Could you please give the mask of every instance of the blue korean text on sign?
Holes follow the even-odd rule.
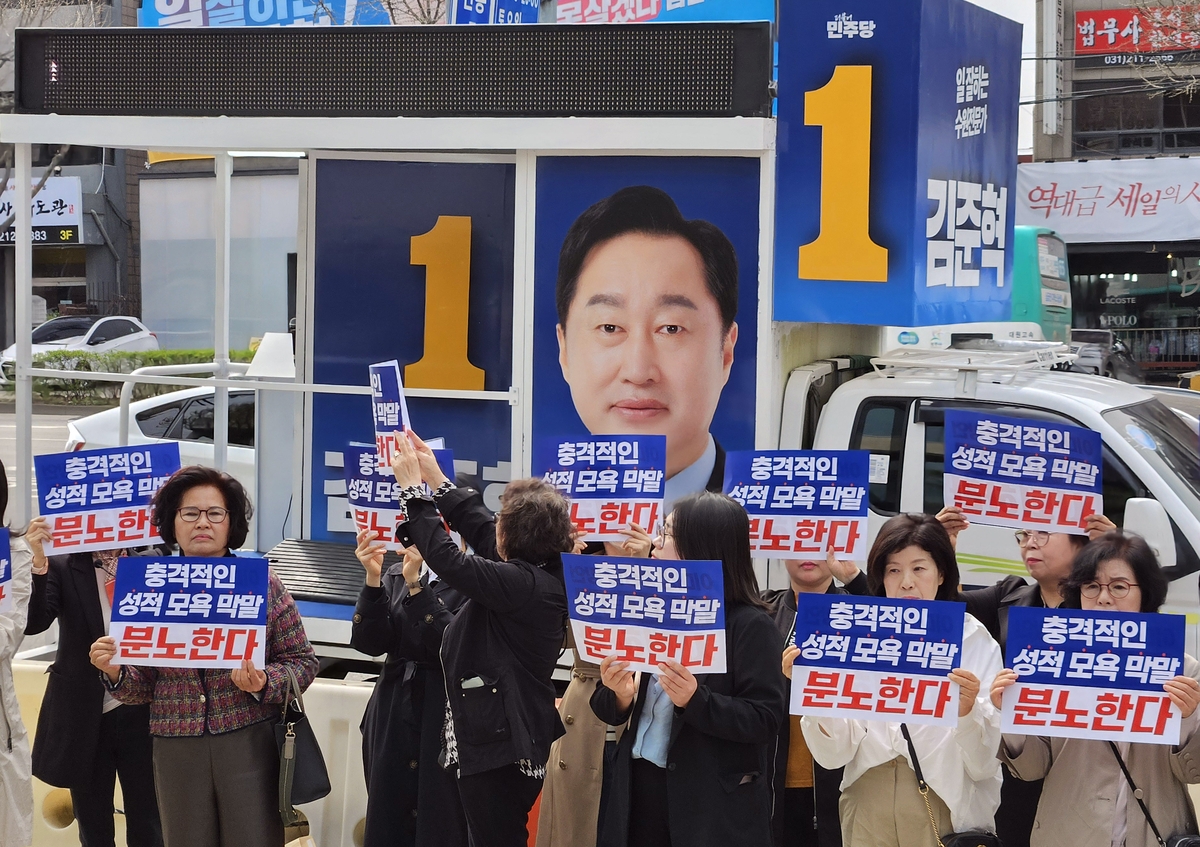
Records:
[[[10,538],[10,531],[6,528],[0,526],[0,614],[11,613],[14,603],[11,594],[11,584],[13,572]]]
[[[722,563],[718,561],[652,559],[563,554],[563,568],[570,620],[577,652],[582,658],[597,664],[607,656],[616,656],[633,671],[654,671],[660,662],[673,659],[696,673],[723,673],[727,670]]]
[[[374,448],[351,444],[344,452],[347,495],[355,524],[358,529],[376,533],[378,540],[386,544],[389,550],[402,551],[404,547],[395,540],[395,531],[401,515],[399,495],[403,487],[397,482],[391,469],[379,467],[377,454]],[[454,479],[452,450],[433,450],[439,466],[448,479]]]
[[[396,449],[396,433],[410,428],[410,422],[399,364],[395,359],[369,366],[369,376],[372,393],[371,397],[373,424],[380,468],[390,468],[392,457]]]
[[[780,320],[904,326],[1008,319],[1015,188],[1021,25],[962,0],[854,0],[834,6],[818,3],[791,3],[779,21],[779,114],[774,318]]]
[[[775,0],[557,0],[556,19],[558,23],[619,23],[705,21],[742,21],[775,20]]]
[[[452,0],[450,11],[450,24],[537,24],[540,5],[538,0]]]
[[[169,558],[119,558],[114,588],[110,633],[117,642],[117,663],[143,666],[235,668],[248,658],[259,668],[264,668],[268,603],[268,562],[262,558],[201,558],[177,557]]]
[[[868,538],[867,515],[867,496],[869,473],[869,453],[865,451],[732,451],[727,454],[723,491],[745,507],[750,517],[752,552],[764,558],[823,558],[831,547],[839,559],[865,561]]]
[[[944,504],[959,507],[970,520],[989,525],[1054,532],[1084,533],[1087,516],[1103,513],[1101,435],[1085,428],[1051,421],[1007,417],[954,410],[945,411]]]
[[[1018,682],[1004,691],[1001,731],[1019,734],[1170,744],[1178,744],[1180,715],[1162,685],[1184,671],[1185,618],[1180,615],[1026,608],[1014,606],[1009,610],[1005,664],[1017,673]]]
[[[965,604],[945,601],[923,601],[829,595],[799,594],[795,626],[790,641],[800,648],[792,675],[791,713],[795,714],[954,726],[958,720],[958,688],[946,678],[961,662]]]
[[[153,494],[180,466],[179,446],[174,442],[34,456],[40,513],[49,519],[52,537],[45,547],[48,555],[106,549],[139,547],[162,542],[150,519],[150,504]]]
[[[633,523],[651,532],[662,516],[666,461],[666,437],[658,435],[621,435],[591,436],[585,435],[578,438],[540,438],[535,440],[532,470],[571,499],[572,519],[586,541],[621,541],[626,538],[619,533]]]
[[[345,0],[147,0],[138,8],[138,27],[252,27],[360,25],[386,25],[394,22],[383,0],[360,0],[356,3],[349,3]]]

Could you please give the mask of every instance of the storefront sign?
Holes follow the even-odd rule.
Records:
[[[628,670],[654,672],[661,661],[673,659],[696,673],[723,673],[727,670],[722,562],[718,561],[690,560],[678,561],[563,554],[563,568],[571,625],[576,647],[582,657],[597,664],[610,655],[628,663]]]
[[[1076,67],[1098,67],[1120,65],[1181,62],[1187,54],[1200,48],[1200,7],[1165,5],[1161,7],[1150,5],[1145,8],[1125,8],[1079,11],[1075,12],[1075,55],[1084,58],[1077,60]]]
[[[1016,224],[1051,228],[1068,243],[1119,242],[1192,240],[1200,229],[1200,158],[1158,158],[1022,164],[1018,167]]]
[[[960,663],[965,610],[964,603],[804,594],[799,594],[793,643],[801,649],[792,672],[791,714],[953,726],[958,723],[958,687],[946,677]]]
[[[1178,744],[1181,718],[1162,685],[1183,671],[1185,620],[1182,615],[1036,609],[1016,606],[1009,610],[1006,665],[1017,673],[1019,682],[1004,691],[1001,714],[1003,733],[1163,744]]]
[[[80,177],[49,177],[40,191],[31,200],[32,222],[32,242],[38,245],[63,245],[80,243],[83,211]],[[0,197],[0,221],[8,219],[13,213],[13,203],[15,199],[15,180],[10,179]],[[11,225],[0,233],[0,244],[12,244],[15,238],[15,227]]]
[[[762,558],[823,558],[831,548],[839,559],[865,562],[868,542],[867,511],[867,492],[870,456],[867,451],[737,451],[727,454],[723,491],[746,508],[750,516],[751,551]]]
[[[779,320],[910,326],[1009,319],[1021,26],[963,0],[922,0],[900,4],[883,0],[854,0],[835,9],[820,3],[791,3],[779,26],[779,124],[774,319]]]

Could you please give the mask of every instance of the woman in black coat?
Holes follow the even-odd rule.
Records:
[[[454,775],[441,767],[438,761],[446,703],[445,686],[439,656],[443,632],[466,598],[428,571],[422,574],[423,561],[415,549],[407,550],[403,559],[381,574],[385,548],[374,532],[359,532],[356,555],[366,570],[366,579],[353,618],[351,646],[371,656],[387,654],[387,660],[379,676],[362,721],[364,769],[368,793],[363,847],[460,847],[467,843],[466,824]]]
[[[415,545],[431,569],[467,599],[443,633],[441,656],[449,703],[443,746],[445,762],[454,768],[472,847],[523,847],[527,842],[527,817],[541,789],[551,743],[565,731],[556,709],[552,675],[564,642],[567,612],[561,557],[574,543],[568,501],[550,485],[537,479],[511,481],[501,498],[501,511],[493,518],[476,490],[455,488],[442,474],[430,449],[409,431],[400,441],[392,465],[398,484],[404,518],[397,531],[405,546]],[[475,552],[467,555],[451,540],[442,516]],[[432,500],[421,487],[422,480],[435,492]]]
[[[760,598],[751,558],[748,517],[742,507],[724,495],[704,492],[678,500],[656,543],[655,558],[723,561],[727,660],[727,673],[695,675],[674,660],[661,663],[658,675],[642,674],[640,684],[624,663],[609,657],[601,663],[601,679],[590,702],[596,715],[610,725],[629,724],[618,745],[609,792],[599,826],[598,847],[698,847],[705,845],[760,847],[771,844],[772,774],[777,734],[786,713],[786,688],[780,662],[784,641]]]

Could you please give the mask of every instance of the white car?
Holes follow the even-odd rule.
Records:
[[[192,464],[213,465],[214,389],[210,387],[196,387],[130,403],[128,445],[174,442],[179,443],[181,463],[185,466]],[[229,441],[227,467],[229,473],[240,481],[253,499],[255,492],[255,390],[231,389],[229,393]],[[68,451],[114,447],[119,446],[120,411],[117,407],[68,422],[68,440],[64,449]]]
[[[32,351],[33,355],[58,350],[77,350],[95,353],[109,352],[118,350],[133,351],[158,350],[159,344],[156,335],[137,319],[126,316],[85,316],[56,317],[36,327],[32,334]],[[15,370],[15,343],[0,352],[0,380],[11,379]]]

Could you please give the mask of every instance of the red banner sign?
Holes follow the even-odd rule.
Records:
[[[1081,11],[1075,14],[1075,55],[1117,53],[1150,53],[1173,52],[1200,49],[1200,6],[1178,6],[1144,10],[1120,9]]]

